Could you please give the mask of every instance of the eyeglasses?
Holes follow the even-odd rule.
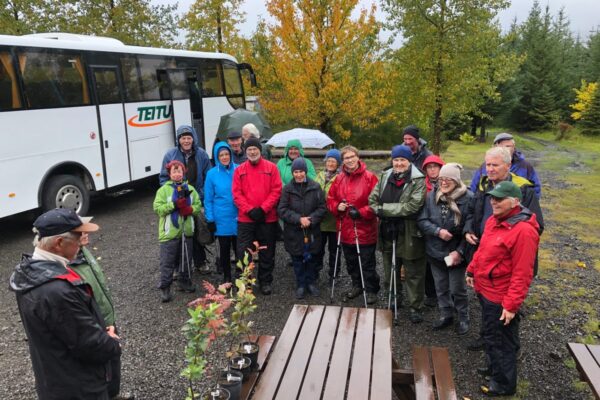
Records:
[[[445,178],[445,177],[443,178],[438,178],[439,182],[442,183],[449,183],[453,182],[453,179],[449,178]]]

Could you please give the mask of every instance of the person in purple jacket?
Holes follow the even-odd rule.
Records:
[[[510,172],[511,172],[528,180],[533,184],[537,198],[541,198],[541,183],[537,174],[533,166],[527,161],[522,153],[516,149],[515,142],[512,134],[506,133],[500,133],[495,138],[493,144],[497,147],[504,147],[511,153],[511,161]],[[485,163],[483,163],[480,168],[476,170],[470,184],[470,190],[475,193],[482,176],[486,175]]]

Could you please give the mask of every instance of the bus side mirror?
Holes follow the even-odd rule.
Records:
[[[247,63],[240,63],[239,65],[238,63],[238,68],[240,71],[245,70],[247,70],[249,74],[250,82],[252,87],[256,87],[257,85],[256,78],[255,74],[251,65]]]

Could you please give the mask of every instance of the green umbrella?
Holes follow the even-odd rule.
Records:
[[[245,124],[250,123],[254,124],[258,129],[262,138],[270,139],[273,134],[270,126],[263,117],[262,115],[257,112],[251,111],[244,109],[238,109],[221,117],[217,133],[217,138],[221,140],[226,140],[227,134],[231,132],[237,132],[241,133],[242,128]]]

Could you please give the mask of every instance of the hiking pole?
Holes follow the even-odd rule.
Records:
[[[189,252],[187,246],[185,232],[185,224],[187,220],[187,217],[185,217],[182,226],[182,235],[181,240],[182,240],[181,263],[181,273],[185,273],[187,268],[187,273],[189,281],[191,282],[191,270],[189,260]]]
[[[343,217],[342,217],[338,225],[337,245],[336,250],[334,266],[334,272],[333,276],[331,293],[330,300],[330,304],[333,303],[334,295],[335,284],[337,275],[338,259],[340,251],[341,235],[341,228]]]
[[[393,283],[394,311],[394,322],[397,323],[397,282],[396,259],[396,242],[397,238],[395,234],[392,243],[392,257]]]
[[[356,245],[359,264],[359,268],[361,279],[362,288],[365,307],[366,308],[368,308],[366,296],[366,291],[363,273],[361,257],[360,253],[360,249],[358,236],[356,224],[356,220],[353,220],[354,229],[355,235],[355,241]]]

